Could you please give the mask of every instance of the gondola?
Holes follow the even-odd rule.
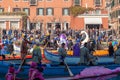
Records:
[[[69,76],[69,72],[66,69],[64,65],[61,65],[57,64],[57,65],[52,63],[53,62],[54,62],[58,63],[59,61],[60,56],[56,54],[53,54],[49,52],[46,50],[44,50],[44,54],[46,59],[50,60],[51,62],[51,63],[44,64],[43,65],[45,68],[44,72],[43,70],[43,75],[45,78],[52,77],[57,76],[55,77]],[[65,60],[68,65],[69,68],[74,75],[78,74],[86,68],[88,68],[92,66],[84,65],[78,65],[78,64],[80,60],[80,58],[79,57],[67,56]],[[12,60],[1,60],[0,63],[0,78],[1,76],[2,80],[5,80],[3,76],[5,76],[6,72],[7,73],[9,65],[12,64],[14,64],[14,66],[17,70],[18,69],[21,63],[18,58],[18,60],[12,59],[14,60],[10,59]],[[98,64],[97,66],[103,66],[110,69],[114,69],[118,67],[120,67],[120,65],[118,64],[114,64],[114,62],[113,64],[114,60],[115,59],[106,57],[102,57],[98,59],[98,62],[102,64]],[[26,79],[28,79],[28,74],[30,66],[29,64],[24,64],[26,65],[23,65],[21,70],[19,74],[17,74],[17,77],[19,77],[25,80]],[[31,61],[31,59],[26,59],[29,61]],[[70,65],[70,64],[74,64],[75,65]],[[107,60],[102,60],[105,59]]]
[[[46,58],[47,59],[52,62],[58,62],[59,64],[60,60],[60,56],[57,54],[53,54],[55,53],[49,52],[49,51],[45,49],[44,52],[44,54]],[[114,57],[104,56],[99,56],[101,57],[97,57],[97,63],[99,64],[104,63],[108,64],[106,63],[114,63]],[[80,56],[67,56],[65,59],[66,63],[69,64],[79,64],[80,60]]]
[[[45,69],[43,72],[43,76],[46,78],[54,77],[58,77],[69,76],[69,72],[66,70],[65,66],[59,65],[44,64],[43,67],[44,65]],[[8,68],[11,63],[5,62],[0,61],[0,78],[3,80],[5,80],[5,77],[4,77],[8,70]],[[69,68],[74,75],[77,75],[78,74],[86,68],[92,67],[93,66],[79,65],[73,65],[69,66]],[[17,74],[17,77],[22,78],[24,80],[28,79],[28,74],[30,66],[31,65],[25,64],[27,65],[23,65],[21,70],[19,74]],[[120,65],[118,64],[104,64],[106,65],[103,64],[101,65],[97,65],[99,66],[103,66],[109,69],[114,69],[118,67],[120,67]],[[20,64],[21,63],[17,64],[14,64],[14,66],[16,69],[17,70],[19,68]]]

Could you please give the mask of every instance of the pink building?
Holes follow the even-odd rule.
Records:
[[[26,22],[26,27],[23,27],[23,17],[20,15],[11,15],[1,14],[0,17],[0,28],[11,29],[9,28],[16,29],[30,29],[30,30],[35,28],[36,29],[41,29],[42,31],[51,30],[58,28],[59,28],[62,30],[66,30],[70,28],[77,30],[83,29],[94,28],[103,28],[107,29],[108,27],[108,14],[106,9],[105,11],[106,1],[104,0],[0,0],[0,13],[7,13],[18,12],[22,12],[20,11],[27,13],[28,17],[27,21]],[[79,6],[77,5],[84,7],[91,7],[95,10],[93,11],[84,13],[84,14],[76,16],[77,17],[72,17],[70,13],[70,9],[68,9],[72,6],[77,6],[75,5]]]

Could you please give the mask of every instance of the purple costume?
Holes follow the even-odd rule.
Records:
[[[80,48],[79,43],[76,43],[73,47],[73,56],[80,56]]]
[[[64,43],[66,44],[67,41],[66,36],[65,34],[61,34],[60,37],[60,42],[61,44]]]
[[[29,80],[33,80],[37,78],[41,80],[44,80],[44,77],[43,77],[41,72],[37,70],[39,69],[35,68],[37,67],[37,63],[36,62],[32,62],[31,67],[29,70]]]

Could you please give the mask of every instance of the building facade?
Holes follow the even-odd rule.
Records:
[[[80,29],[78,28],[85,29],[97,28],[102,29],[108,29],[108,12],[106,8],[106,0],[81,0],[81,4],[80,5],[87,8],[90,7],[94,9],[95,10],[91,11],[85,13],[81,15],[79,15],[76,17],[74,18],[73,16],[71,26],[74,26],[75,29]]]
[[[0,13],[4,13],[21,12],[25,12],[28,16],[26,27],[26,29],[30,29],[28,30],[35,29],[41,29],[42,31],[51,30],[58,28],[59,28],[62,30],[66,30],[70,28],[74,29],[75,30],[85,29],[94,28],[103,28],[107,29],[108,27],[108,13],[106,9],[105,10],[106,2],[105,0],[0,0]],[[23,23],[22,16],[14,15],[0,15],[0,26],[1,28],[10,29],[23,29]],[[86,8],[90,7],[94,9],[93,11],[90,11],[78,16],[74,17],[70,14],[70,9],[68,9],[72,6],[79,6],[86,7]]]
[[[110,24],[111,22],[111,27],[114,31],[115,29],[116,34],[119,34],[120,32],[120,0],[110,0],[111,2],[111,9],[110,14],[111,20]]]

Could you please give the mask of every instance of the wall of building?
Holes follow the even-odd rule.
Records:
[[[11,0],[4,0],[0,2],[0,7],[3,8],[4,8],[4,12],[8,12],[8,11],[12,12],[13,10],[13,8],[21,8],[21,10],[24,8],[30,8],[30,13],[29,18],[30,22],[34,22],[32,23],[39,21],[43,21],[41,22],[45,25],[44,26],[46,30],[46,23],[51,22],[61,22],[61,24],[65,22],[68,22],[70,26],[69,27],[73,28],[71,29],[76,29],[81,30],[79,29],[84,29],[85,25],[84,27],[85,23],[84,25],[84,18],[72,18],[72,16],[63,16],[62,13],[62,8],[68,8],[72,6],[73,4],[73,0],[63,1],[65,0],[58,0],[46,1],[48,0],[38,1],[38,2],[36,6],[30,6],[29,2],[26,1],[26,2],[22,0],[17,1]],[[105,2],[105,0],[100,0],[102,1],[102,5],[101,6],[97,6],[97,8],[94,4],[94,0],[81,0],[81,1],[80,5],[87,8],[88,7],[92,7],[94,9],[101,9],[101,14],[107,14],[107,11],[104,9],[106,5]],[[49,16],[45,15],[41,16],[37,15],[37,8],[42,8],[46,9],[47,8],[50,7],[54,8],[54,14],[53,16]],[[103,27],[105,26],[106,29],[108,26],[108,24],[107,23],[103,23]],[[101,19],[105,22],[107,22],[109,21],[105,18]],[[20,28],[22,29],[22,21],[20,24]],[[94,15],[93,13],[92,15]],[[64,27],[63,25],[62,27]],[[46,13],[46,10],[45,11]]]
[[[108,29],[108,18],[102,18],[103,27],[104,29]]]
[[[84,29],[84,18],[72,17],[71,21],[71,25],[72,27],[71,28],[75,30],[79,30]]]

